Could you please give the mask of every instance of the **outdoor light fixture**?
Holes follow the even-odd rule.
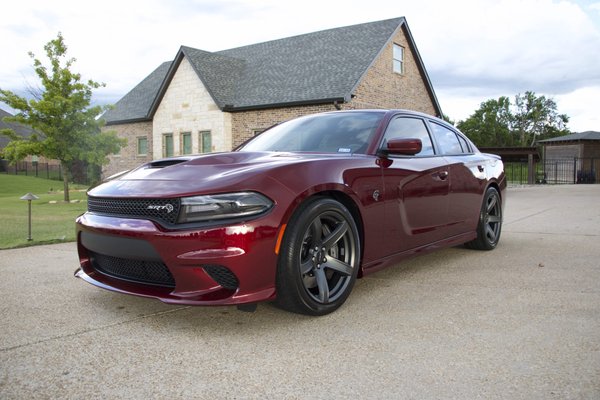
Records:
[[[31,228],[31,201],[33,200],[37,200],[40,198],[39,197],[31,193],[27,193],[27,194],[21,197],[20,199],[23,200],[27,200],[28,202],[28,228],[29,226],[28,233],[28,241],[32,241]]]

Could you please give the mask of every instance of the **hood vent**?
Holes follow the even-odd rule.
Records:
[[[148,168],[163,168],[174,165],[182,163],[189,161],[189,159],[185,158],[187,159],[171,159],[155,161],[148,164]]]

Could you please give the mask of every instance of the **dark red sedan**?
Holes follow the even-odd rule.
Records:
[[[434,117],[404,110],[356,110],[310,115],[276,125],[232,152],[164,159],[146,164],[89,191],[88,211],[76,220],[80,265],[75,275],[99,287],[123,293],[156,298],[167,303],[198,305],[251,305],[263,301],[274,301],[285,310],[318,316],[332,312],[344,303],[357,279],[413,255],[448,246],[463,244],[483,251],[495,248],[500,238],[506,183],[501,160],[497,156],[480,153],[472,142],[452,126]]]

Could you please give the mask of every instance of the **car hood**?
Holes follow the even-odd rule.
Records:
[[[277,153],[269,152],[229,152],[197,156],[173,158],[154,161],[143,165],[117,178],[104,183],[90,190],[89,195],[93,196],[128,197],[132,196],[145,197],[173,197],[194,194],[220,192],[230,190],[240,191],[245,190],[257,190],[256,186],[257,180],[273,179],[273,174],[268,173],[274,169],[285,167],[295,164],[335,158],[347,158],[349,155],[323,154]]]

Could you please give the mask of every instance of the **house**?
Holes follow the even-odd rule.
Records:
[[[15,165],[10,165],[8,161],[4,160],[0,160],[0,172],[5,172],[9,170],[14,170],[18,171],[23,168],[27,169],[29,164],[43,164],[46,166],[58,166],[60,163],[56,160],[49,160],[43,157],[33,156],[30,155],[25,158],[22,163]],[[4,121],[4,117],[12,117],[12,114],[4,110],[0,109],[0,130],[9,129],[13,131],[20,136],[26,138],[36,132],[29,127],[18,123]],[[0,153],[10,141],[9,137],[0,134]]]
[[[105,113],[106,129],[115,130],[120,137],[128,138],[128,145],[117,155],[111,156],[111,162],[103,172],[109,175],[158,158],[196,153],[229,151],[273,124],[299,116],[319,112],[344,109],[385,108],[404,108],[441,116],[442,112],[424,65],[405,19],[397,18],[332,29],[215,52],[182,46],[173,60],[163,63]]]
[[[549,182],[578,183],[589,183],[600,182],[600,132],[592,131],[586,131],[544,140],[538,142],[542,147],[542,155],[544,162],[544,168]]]

